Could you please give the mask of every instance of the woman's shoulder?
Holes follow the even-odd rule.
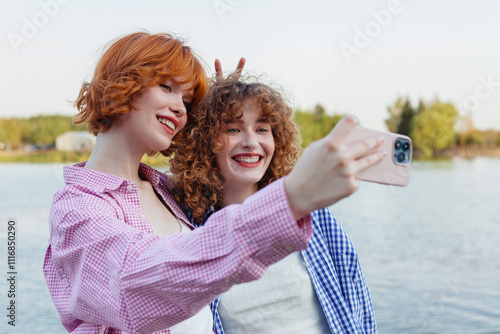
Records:
[[[321,231],[321,233],[325,233],[334,235],[337,234],[345,234],[345,233],[339,221],[335,217],[332,212],[329,208],[325,208],[313,211],[311,215],[314,228],[315,232]]]
[[[330,221],[331,220],[335,220],[335,218],[333,214],[329,208],[328,207],[324,207],[326,208],[319,209],[312,212],[312,216],[313,220],[325,221],[326,220]]]
[[[55,193],[53,199],[51,209],[52,214],[56,214],[59,216],[63,216],[71,212],[77,211],[84,212],[86,211],[91,212],[99,212],[104,213],[109,210],[115,211],[113,206],[108,199],[109,195],[84,186],[85,185],[67,185]]]
[[[116,202],[116,197],[120,196],[120,190],[125,191],[129,183],[125,180],[116,176],[85,168],[83,163],[77,165],[65,167],[63,172],[66,185],[60,189],[54,194],[51,207],[51,214],[61,218],[72,212],[76,212],[94,214],[98,212],[105,214],[109,212],[115,213],[116,209],[112,202]]]

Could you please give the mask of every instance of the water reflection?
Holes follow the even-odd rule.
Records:
[[[357,246],[372,295],[380,333],[498,333],[500,328],[500,260],[500,248],[496,245],[500,232],[500,194],[498,190],[500,183],[500,159],[480,158],[472,160],[460,160],[414,163],[409,186],[403,188],[364,183],[357,193],[331,208]],[[20,290],[18,327],[5,329],[5,322],[0,323],[0,332],[17,333],[64,333],[46,288],[42,273],[42,262],[48,235],[47,219],[53,193],[62,186],[61,165],[0,164],[0,177],[2,181],[2,190],[0,194],[0,217],[2,222],[9,218],[16,218],[20,230],[19,239]],[[0,290],[6,291],[3,279]],[[0,235],[3,241],[6,233],[2,231]]]
[[[409,186],[405,188],[388,187],[374,184],[364,183],[358,193],[336,205],[332,208],[357,246],[372,294],[380,332],[385,333],[491,333],[498,332],[500,325],[499,299],[490,297],[500,295],[500,265],[498,260],[500,252],[497,242],[500,231],[499,210],[500,159],[479,158],[472,160],[460,160],[418,163],[414,164]]]

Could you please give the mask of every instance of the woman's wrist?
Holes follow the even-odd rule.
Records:
[[[298,221],[312,211],[307,207],[307,203],[301,195],[300,189],[297,189],[296,184],[293,179],[287,176],[284,182],[285,190],[291,210],[296,220]]]

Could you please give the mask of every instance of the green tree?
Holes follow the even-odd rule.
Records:
[[[401,113],[403,108],[404,103],[405,103],[402,97],[398,97],[396,101],[393,106],[388,106],[387,110],[389,114],[389,118],[385,120],[385,123],[389,132],[398,132],[401,117]]]
[[[389,131],[409,136],[411,129],[413,118],[417,114],[417,110],[412,107],[411,102],[408,97],[405,98],[399,97],[394,104],[394,105],[387,108],[389,114],[389,118],[385,120],[386,125]],[[419,106],[420,109],[420,103]]]
[[[331,115],[326,114],[324,107],[318,103],[313,110],[315,111],[307,111],[295,110],[294,114],[296,123],[299,125],[303,142],[301,147],[307,147],[311,143],[322,138],[327,135],[344,115],[335,114]]]
[[[399,125],[397,131],[397,133],[409,136],[411,131],[411,127],[413,119],[416,113],[412,106],[410,101],[407,99],[404,104],[402,108],[401,113]]]
[[[430,158],[438,151],[447,148],[455,143],[455,126],[458,119],[458,112],[455,106],[450,103],[443,103],[437,99],[413,118],[410,135],[415,149],[421,152],[424,158]]]
[[[12,119],[7,119],[5,123],[5,140],[6,144],[10,146],[13,149],[18,149],[21,147],[22,141],[22,123],[19,119],[15,118],[10,118]]]
[[[72,124],[72,117],[68,116],[54,115],[40,115],[28,118],[18,118],[0,119],[0,142],[4,143],[14,149],[20,148],[25,144],[36,144],[41,146],[46,145],[54,145],[57,136],[68,131],[86,131],[87,127],[85,124],[81,125],[76,125]]]
[[[54,144],[56,137],[65,132],[70,131],[86,131],[86,125],[76,125],[72,124],[72,118],[67,116],[55,115],[49,116],[39,116],[31,117],[29,120],[32,132],[30,138],[30,142],[40,145]]]
[[[422,112],[422,111],[426,109],[426,104],[424,100],[423,99],[419,99],[419,103],[417,108],[416,110],[416,114],[418,114]]]
[[[485,134],[484,132],[476,129],[472,129],[465,134],[465,145],[484,145],[486,141]]]

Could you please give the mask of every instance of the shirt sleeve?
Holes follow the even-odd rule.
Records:
[[[321,229],[325,236],[328,249],[331,257],[346,301],[359,327],[362,327],[365,333],[377,333],[377,328],[372,301],[366,280],[362,270],[357,251],[353,243],[341,225],[333,215],[329,209],[326,208],[321,210],[315,211],[313,215],[317,218],[320,223]]]
[[[285,180],[281,179],[250,197],[242,205],[232,205],[212,215],[204,226],[187,234],[178,234],[162,237],[141,231],[118,219],[114,211],[105,200],[93,200],[91,206],[74,206],[74,198],[62,197],[54,203],[51,215],[51,260],[64,291],[58,291],[59,309],[62,303],[66,303],[72,316],[83,321],[100,324],[130,332],[151,332],[170,327],[192,316],[233,285],[254,280],[262,276],[266,268],[294,251],[305,249],[312,232],[310,214],[297,222],[289,206],[284,187]]]

